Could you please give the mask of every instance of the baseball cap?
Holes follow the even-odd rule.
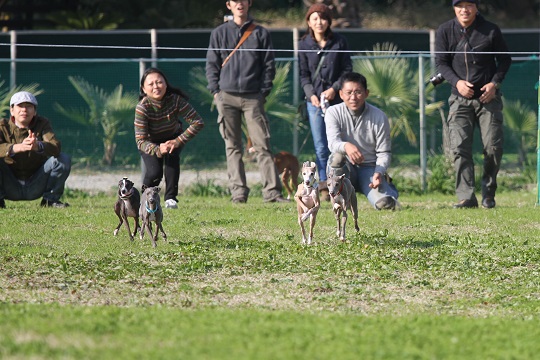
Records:
[[[32,93],[24,91],[21,91],[14,94],[11,98],[10,102],[10,106],[17,105],[26,102],[30,103],[37,107],[38,103],[36,98]]]
[[[455,6],[459,3],[462,2],[466,2],[473,3],[477,5],[479,5],[479,4],[478,0],[453,0],[453,6]]]

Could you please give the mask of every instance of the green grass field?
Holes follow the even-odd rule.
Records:
[[[348,242],[342,243],[335,238],[335,222],[328,202],[322,205],[315,230],[315,245],[303,247],[294,204],[263,204],[262,198],[251,198],[246,205],[234,205],[225,197],[182,197],[179,210],[165,210],[164,228],[170,240],[153,250],[150,239],[130,241],[124,227],[116,238],[112,234],[117,224],[113,196],[78,196],[66,199],[73,205],[67,209],[41,209],[37,202],[7,202],[8,209],[0,211],[0,359],[535,359],[540,351],[540,208],[535,207],[536,193],[523,191],[499,193],[495,209],[452,210],[453,196],[401,196],[401,211],[377,213],[360,195],[360,232],[355,234],[351,220],[348,225]]]

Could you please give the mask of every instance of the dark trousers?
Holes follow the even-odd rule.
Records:
[[[473,138],[475,127],[479,128],[483,146],[483,153],[482,198],[494,198],[497,187],[496,177],[499,171],[503,152],[503,129],[502,100],[499,93],[489,104],[483,104],[477,99],[468,99],[452,94],[449,99],[450,107],[448,121],[450,145],[454,158],[454,165],[456,173],[456,194],[459,200],[474,200],[475,179],[473,155]]]
[[[143,184],[148,187],[158,186],[160,183],[164,175],[165,177],[165,193],[164,200],[173,199],[178,202],[177,196],[178,194],[178,186],[180,174],[180,157],[181,149],[177,147],[171,154],[167,154],[160,158],[154,155],[150,155],[140,152],[144,165]]]

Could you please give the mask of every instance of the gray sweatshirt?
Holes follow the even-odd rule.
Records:
[[[391,158],[391,146],[390,127],[388,119],[385,113],[375,106],[365,103],[364,111],[360,114],[354,114],[347,107],[345,103],[341,103],[327,108],[325,118],[326,130],[329,148],[332,153],[340,153],[345,154],[345,143],[349,142],[357,146],[365,159],[362,165],[371,166],[375,166],[375,172],[385,174],[390,164]]]

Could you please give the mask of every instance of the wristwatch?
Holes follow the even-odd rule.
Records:
[[[500,88],[500,83],[498,82],[492,81],[492,82],[497,90],[498,89]]]

